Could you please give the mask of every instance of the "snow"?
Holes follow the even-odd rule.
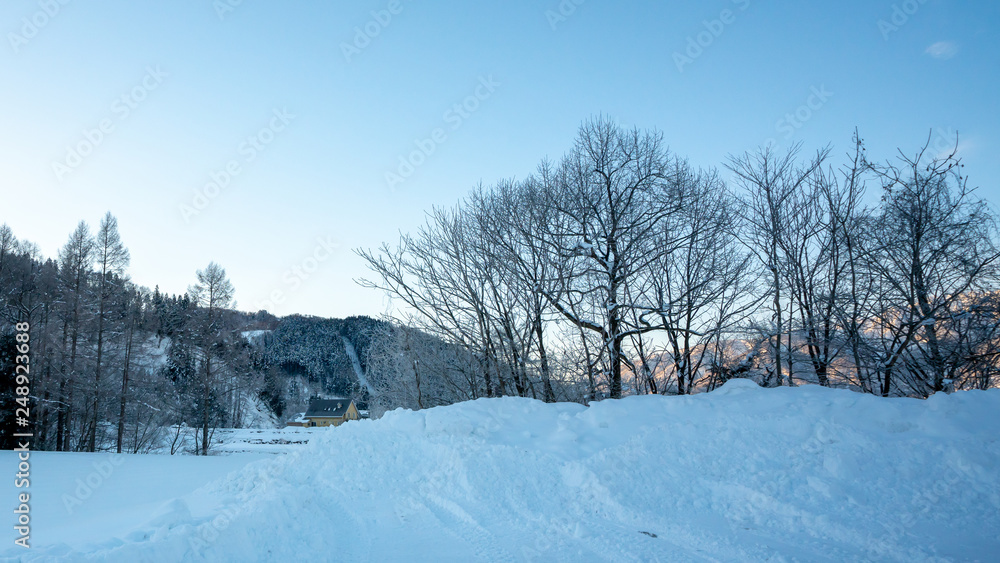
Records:
[[[259,454],[202,457],[186,456],[129,455],[98,453],[34,452],[30,454],[30,488],[15,490],[30,493],[31,521],[31,549],[15,548],[0,556],[22,556],[32,561],[36,555],[41,559],[71,550],[88,551],[87,547],[95,540],[106,540],[117,537],[126,539],[139,523],[146,523],[173,500],[185,495],[193,513],[209,515],[218,510],[217,498],[190,495],[196,488],[246,467],[249,463],[274,456]],[[15,452],[3,451],[0,455],[0,465],[14,469],[17,465]],[[13,545],[14,531],[6,526],[7,545]],[[8,498],[13,500],[16,495],[12,478]]]
[[[357,378],[360,383],[368,392],[372,396],[376,395],[375,389],[369,384],[362,368],[355,348],[352,342],[345,336],[341,336],[347,354],[351,362],[352,367]]]
[[[253,343],[254,342],[261,337],[266,334],[273,332],[272,330],[251,330],[241,332],[241,336],[249,342]]]
[[[151,371],[157,371],[166,367],[169,357],[169,350],[172,340],[168,337],[159,338],[155,335],[147,338],[140,346],[140,353],[135,355],[136,364]]]
[[[712,393],[681,397],[641,396],[583,406],[510,398],[481,400],[416,412],[396,410],[377,420],[354,421],[315,432],[310,443],[264,459],[239,455],[214,457],[130,456],[69,516],[59,496],[91,472],[95,454],[32,454],[33,549],[12,548],[2,554],[32,560],[105,561],[261,561],[337,559],[367,561],[885,561],[995,560],[1000,550],[1000,416],[1000,390],[937,394],[927,400],[887,399],[812,386],[764,390],[746,380],[734,380]],[[13,468],[12,453],[3,452],[6,465]]]
[[[275,429],[217,429],[213,435],[212,444],[212,453],[218,455],[229,455],[237,453],[278,454],[289,453],[308,443],[321,430],[318,428],[292,427]]]
[[[243,397],[242,422],[243,426],[249,428],[277,428],[283,426],[268,406],[257,396],[252,394]]]
[[[211,431],[211,442],[210,455],[228,455],[236,453],[252,453],[281,454],[288,453],[308,443],[319,429],[294,426],[280,428],[217,428]],[[178,437],[178,427],[174,426],[166,429],[159,444],[150,449],[150,454],[169,455],[173,444],[176,455],[197,455],[195,448],[195,434],[201,432],[201,428],[182,426]],[[177,443],[171,444],[177,436]]]

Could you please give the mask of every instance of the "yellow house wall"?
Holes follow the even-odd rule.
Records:
[[[352,401],[349,405],[343,417],[313,417],[309,418],[310,421],[315,423],[316,427],[338,426],[347,420],[356,420],[360,419],[360,415],[356,407]]]
[[[318,427],[334,426],[338,425],[341,421],[339,417],[317,417],[309,419]]]

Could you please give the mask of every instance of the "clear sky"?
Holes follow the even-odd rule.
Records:
[[[891,156],[899,146],[913,152],[933,130],[939,146],[959,132],[967,171],[983,197],[1000,202],[1000,103],[1000,2],[947,0],[624,2],[593,0],[475,2],[195,0],[6,0],[0,4],[0,105],[0,219],[52,258],[80,219],[95,226],[106,210],[115,214],[132,257],[130,273],[137,283],[181,293],[212,259],[227,269],[241,309],[332,316],[384,313],[387,299],[352,282],[368,272],[350,249],[376,246],[418,226],[431,205],[451,205],[478,183],[528,175],[543,157],[557,158],[570,148],[581,120],[601,113],[626,125],[661,129],[670,148],[699,166],[721,166],[727,154],[749,150],[771,139],[785,146],[801,140],[809,150],[833,142],[836,156],[848,151],[853,128],[859,127],[872,155]]]

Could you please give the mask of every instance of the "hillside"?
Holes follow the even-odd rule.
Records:
[[[389,329],[387,323],[367,317],[352,317],[344,319],[333,319],[293,315],[276,320],[272,331],[253,331],[247,335],[250,346],[258,353],[259,368],[265,370],[274,369],[280,377],[283,385],[297,377],[302,377],[306,387],[310,387],[315,393],[348,396],[361,400],[366,398],[364,379],[366,354],[374,336]],[[309,397],[291,396],[292,406],[304,406],[303,401]]]
[[[138,561],[256,561],[337,559],[383,561],[849,561],[992,560],[1000,550],[1000,419],[1000,390],[937,394],[926,400],[886,399],[817,387],[763,389],[746,380],[733,380],[714,392],[686,397],[644,396],[598,402],[589,407],[516,398],[485,399],[416,412],[397,410],[378,420],[357,421],[325,431],[297,452],[258,462],[194,490],[201,478],[189,463],[170,476],[154,475],[148,479],[189,480],[191,491],[157,508],[127,536],[92,536],[92,544],[59,545],[59,537],[31,552],[26,562],[63,554],[67,560]],[[127,511],[129,480],[144,477],[123,471],[98,491],[104,505]],[[60,511],[59,493],[40,482],[34,497]],[[79,508],[77,517],[104,522],[96,500]]]

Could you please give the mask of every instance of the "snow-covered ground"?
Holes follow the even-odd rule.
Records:
[[[212,453],[219,455],[227,455],[237,453],[288,453],[303,446],[319,433],[325,431],[325,428],[288,427],[277,429],[218,429],[214,434],[212,442]]]
[[[880,398],[814,387],[763,390],[746,381],[733,381],[713,393],[687,397],[644,396],[583,406],[511,398],[483,400],[418,412],[395,411],[376,421],[363,420],[320,431],[310,443],[279,456],[129,456],[69,515],[61,496],[92,472],[103,454],[38,454],[33,456],[32,551],[15,548],[0,553],[25,560],[118,561],[796,561],[997,561],[1000,551],[1000,390],[935,396],[926,401]]]
[[[212,431],[210,455],[227,455],[238,453],[284,454],[307,444],[322,428],[293,427],[279,428],[217,428]],[[171,455],[172,449],[176,455],[197,455],[196,441],[195,437],[202,431],[198,428],[172,426],[163,430],[156,445],[151,446],[148,453],[152,454]]]
[[[275,457],[265,454],[242,454],[204,457],[186,456],[129,455],[47,452],[37,452],[30,455],[30,488],[14,489],[12,479],[6,489],[9,500],[14,501],[17,493],[28,491],[31,511],[31,549],[18,548],[6,550],[18,536],[10,526],[4,526],[5,547],[0,556],[23,556],[27,561],[37,554],[44,560],[71,550],[85,550],[90,543],[116,537],[128,540],[129,534],[155,520],[155,515],[180,496],[197,512],[208,514],[220,508],[217,497],[190,494],[197,488],[261,459]],[[4,450],[0,455],[0,467],[17,468],[16,453]]]

